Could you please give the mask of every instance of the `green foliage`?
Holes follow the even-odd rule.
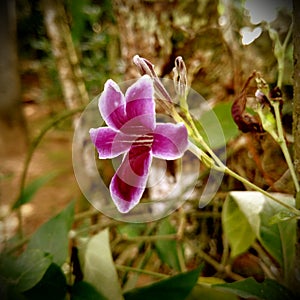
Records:
[[[54,263],[60,266],[65,262],[68,254],[68,233],[71,227],[73,222],[74,210],[74,202],[71,202],[63,211],[47,222],[40,227],[33,235],[28,244],[27,249],[39,249],[51,255]]]
[[[180,265],[177,252],[177,241],[173,240],[158,240],[155,242],[155,246],[160,259],[170,267],[175,270],[180,271]],[[161,221],[159,225],[157,234],[160,235],[165,235],[172,234],[176,233],[176,229],[171,224],[169,218],[165,218],[165,219]]]
[[[226,291],[218,290],[208,286],[202,285],[196,285],[193,289],[189,296],[188,296],[186,300],[213,300],[238,300],[239,298],[235,295],[232,293]]]
[[[118,227],[118,230],[122,236],[123,235],[130,237],[135,237],[141,235],[144,230],[146,229],[146,225],[141,223],[142,224],[134,224],[130,223]]]
[[[291,220],[284,222],[270,224],[272,217],[282,211],[282,206],[276,203],[265,196],[258,192],[231,192],[226,199],[222,215],[222,219],[224,230],[233,251],[232,255],[236,255],[240,254],[248,249],[256,237],[263,246],[277,261],[284,270],[285,279],[287,282],[294,266],[296,235],[296,220]],[[294,206],[294,198],[290,196],[282,194],[275,195],[284,202]],[[238,225],[243,232],[238,232]]]
[[[60,267],[53,263],[52,263],[46,272],[41,280],[31,289],[25,292],[24,294],[28,299],[33,300],[40,300],[42,296],[42,300],[64,300],[67,292],[67,285],[66,278],[62,271]]]
[[[115,74],[117,71],[118,47],[119,49],[117,30],[115,26],[114,14],[111,1],[109,0],[101,1],[101,5],[96,4],[89,0],[80,1],[80,0],[68,1],[68,5],[72,16],[71,29],[71,34],[80,55],[80,63],[85,83],[88,91],[95,95],[101,92],[101,87],[110,75],[108,74]]]
[[[16,209],[25,204],[31,201],[36,192],[43,186],[57,175],[57,172],[52,172],[52,173],[41,176],[34,180],[29,184],[26,186],[21,194],[14,204],[12,208],[12,209]]]
[[[74,284],[71,291],[71,300],[105,300],[107,299],[96,290],[95,287],[88,283],[84,281],[79,281]]]
[[[107,228],[92,237],[87,243],[84,253],[81,257],[83,257],[83,268],[84,278],[86,282],[94,286],[100,295],[102,295],[105,299],[110,300],[114,300],[123,299],[121,289],[118,280],[117,274],[112,257],[109,242],[109,232]]]
[[[263,282],[259,283],[252,278],[248,278],[237,282],[214,285],[213,287],[222,290],[230,292],[244,298],[252,298],[264,300],[285,300],[290,299],[288,300],[298,299],[292,292],[285,287],[281,285],[277,282],[273,280],[269,279],[264,280]]]
[[[78,44],[84,34],[85,28],[85,24],[89,19],[89,18],[88,14],[84,13],[84,9],[89,5],[91,1],[89,0],[71,0],[73,1],[68,1],[69,6],[72,17],[72,22],[71,26],[72,32],[72,37],[76,45],[77,44]]]
[[[223,228],[226,235],[230,243],[231,249],[231,256],[234,257],[248,250],[254,241],[256,237],[255,233],[252,229],[247,218],[241,211],[238,205],[235,201],[231,201],[230,195],[226,200],[223,207],[222,214],[222,218]]]
[[[25,291],[31,288],[39,282],[44,275],[47,269],[51,263],[51,256],[38,249],[28,249],[21,254],[17,259],[3,253],[0,258],[0,276],[3,281],[5,285],[13,287],[16,291],[21,292]]]
[[[192,290],[195,285],[196,284],[201,270],[199,268],[185,273],[181,273],[172,277],[168,278],[144,287],[134,289],[127,292],[124,295],[125,300],[154,300],[152,299],[161,300],[169,299],[176,300],[181,300],[186,298]]]
[[[216,149],[222,147],[231,139],[237,136],[239,133],[238,129],[231,116],[231,103],[219,103],[210,111],[203,113],[199,120],[201,126],[198,127],[199,131],[204,138],[205,136],[208,143],[212,149]]]

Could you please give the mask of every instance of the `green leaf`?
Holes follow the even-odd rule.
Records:
[[[223,224],[225,225],[224,229],[229,241],[230,245],[233,249],[237,248],[236,244],[240,243],[236,235],[232,234],[229,225],[228,220],[233,213],[235,213],[236,223],[239,224],[240,220],[246,218],[249,224],[251,229],[255,234],[255,236],[265,248],[278,262],[284,270],[285,278],[288,283],[289,277],[293,273],[295,254],[296,232],[296,219],[270,225],[270,221],[273,216],[284,210],[282,206],[258,192],[238,192],[230,192],[224,203],[225,210],[222,214]],[[271,194],[289,205],[295,205],[295,200],[292,196],[276,193]],[[235,250],[234,255],[240,254],[241,252]],[[249,240],[245,243],[249,245]],[[232,219],[232,224],[234,227],[234,223]],[[243,221],[242,225],[245,226]]]
[[[23,293],[28,299],[33,300],[41,300],[39,299],[48,300],[64,300],[66,295],[67,289],[67,285],[66,278],[62,271],[60,267],[53,263],[52,263],[44,275],[40,282],[31,289]]]
[[[51,254],[54,263],[60,266],[65,262],[68,254],[68,233],[71,228],[73,222],[74,212],[74,202],[71,202],[63,211],[42,225],[33,235],[30,240],[28,244],[28,249],[40,249],[47,253]]]
[[[95,287],[88,283],[84,281],[80,281],[80,282],[75,283],[71,291],[71,300],[106,300],[106,298],[98,293],[98,292],[95,288]]]
[[[124,296],[125,300],[161,300],[171,299],[174,300],[182,300],[186,298],[190,293],[197,282],[201,269],[199,268],[185,273],[181,273],[172,277],[168,278],[144,287],[136,288],[125,293]]]
[[[277,213],[269,219],[269,224],[272,225],[277,223],[284,222],[290,220],[291,220],[297,217],[295,214],[289,211],[283,210]]]
[[[20,293],[22,292],[17,291],[14,286],[8,285],[4,278],[3,280],[0,275],[0,299],[3,300],[28,300],[25,296]]]
[[[112,257],[110,248],[109,239],[109,232],[107,228],[91,238],[88,242],[86,248],[84,256],[84,266],[83,270],[84,276],[85,281],[93,285],[97,290],[105,299],[110,300],[116,300],[123,299],[121,288],[119,284],[117,274]]]
[[[173,240],[158,240],[155,242],[155,246],[160,259],[170,267],[178,271],[180,271],[180,265],[177,253],[177,241]],[[176,229],[172,226],[168,218],[166,218],[161,221],[159,225],[157,234],[160,235],[165,235],[172,234],[176,233]]]
[[[53,172],[40,177],[34,180],[24,188],[23,192],[13,205],[12,209],[16,209],[25,204],[31,201],[36,192],[44,185],[51,180],[57,175],[57,172]]]
[[[200,129],[200,133],[204,136],[208,137],[207,139],[209,144],[213,149],[223,147],[231,139],[237,136],[239,133],[238,127],[236,125],[231,116],[231,103],[221,103],[216,105],[213,109],[204,113],[199,120],[201,124],[202,129]]]
[[[247,278],[247,279],[232,283],[220,284],[214,285],[213,287],[221,290],[228,291],[237,295],[244,298],[251,298],[255,297],[259,299],[266,300],[291,300],[296,299],[295,295],[289,290],[275,281],[270,279],[267,279],[260,283],[256,281],[252,278]]]
[[[229,292],[225,291],[218,290],[211,287],[200,285],[196,285],[190,294],[186,299],[187,300],[201,300],[199,299],[208,300],[239,300],[239,299],[236,295]]]
[[[20,256],[16,258],[3,254],[0,259],[0,277],[3,278],[7,285],[14,286],[16,290],[21,292],[27,290],[31,288],[39,282],[44,275],[51,263],[51,257],[47,255],[42,251],[38,249],[26,249]]]
[[[223,206],[222,215],[222,222],[224,231],[228,239],[229,243],[231,247],[231,256],[234,257],[244,252],[251,246],[254,241],[256,236],[251,227],[245,215],[242,213],[237,204],[229,194]]]

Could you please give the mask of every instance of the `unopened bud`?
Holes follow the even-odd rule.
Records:
[[[155,71],[154,69],[154,65],[148,60],[144,58],[142,58],[138,55],[135,55],[133,58],[133,62],[137,67],[141,75],[143,75],[147,74],[148,75],[152,78],[156,76],[157,76]]]
[[[174,76],[173,77],[174,85],[176,93],[182,98],[182,97],[185,98],[187,94],[187,74],[186,67],[184,61],[181,56],[178,56],[175,60],[175,66],[173,69]]]
[[[154,65],[148,60],[139,56],[140,55],[135,55],[133,58],[133,62],[137,67],[141,75],[145,75],[146,74],[150,76],[153,80],[155,90],[157,94],[160,99],[165,100],[172,103],[172,99],[169,94],[166,90],[156,73],[154,67]]]

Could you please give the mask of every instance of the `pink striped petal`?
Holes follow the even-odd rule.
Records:
[[[102,117],[108,126],[116,130],[120,129],[126,121],[125,105],[125,99],[123,94],[119,87],[112,79],[108,79],[104,86],[104,90],[101,95],[99,99],[99,109]]]
[[[155,126],[155,111],[154,92],[153,83],[151,79],[148,75],[144,75],[131,86],[127,90],[125,95],[126,101],[126,112],[128,121],[134,119],[139,121],[141,125],[148,129],[154,130]]]
[[[98,128],[91,128],[89,132],[91,139],[95,146],[98,152],[100,159],[104,159],[113,158],[129,150],[133,141],[131,137],[115,131],[108,127],[102,127]]]
[[[166,123],[168,124],[162,124],[158,123],[155,129],[153,134],[154,140],[152,146],[152,152],[155,157],[163,159],[170,160],[179,158],[183,155],[186,150],[188,146],[188,135],[186,127],[182,123],[176,124]]]
[[[112,179],[110,186],[110,190],[112,198],[119,211],[122,213],[126,213],[139,203],[145,189],[148,177],[149,171],[150,166],[152,161],[152,156],[150,151],[150,147],[142,146],[135,146],[130,149],[129,153],[127,153]]]

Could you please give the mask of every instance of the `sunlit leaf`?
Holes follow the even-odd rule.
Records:
[[[244,298],[255,298],[265,300],[295,300],[297,299],[293,293],[285,287],[281,285],[277,282],[273,280],[267,279],[260,283],[256,281],[252,278],[247,278],[247,279],[232,283],[214,285],[213,287],[221,290],[228,291],[237,295]]]
[[[198,279],[198,283],[201,284],[210,284],[208,285],[216,284],[225,283],[224,279],[223,279],[216,277],[208,277],[200,276]]]
[[[278,262],[284,270],[285,277],[286,281],[292,273],[294,266],[296,234],[296,220],[291,220],[270,225],[270,219],[278,213],[284,210],[282,206],[258,192],[234,192],[230,192],[225,202],[224,207],[226,208],[222,215],[225,233],[228,238],[230,245],[233,249],[237,248],[237,244],[241,243],[236,235],[233,234],[231,229],[227,220],[230,220],[230,216],[234,214],[237,223],[246,218],[252,232],[255,233],[255,236],[265,248]],[[273,193],[273,196],[290,205],[295,205],[295,201],[293,197],[283,194]],[[237,251],[233,253],[236,255],[242,252]],[[246,237],[246,244],[250,244]],[[241,223],[249,229],[248,224],[247,227],[244,223]],[[240,228],[242,231],[242,227],[240,224]]]
[[[25,291],[31,288],[39,282],[44,275],[51,263],[51,257],[47,255],[42,251],[38,249],[27,249],[18,258],[13,257],[3,254],[0,259],[0,277],[3,278],[7,285],[14,286],[17,291]]]
[[[52,172],[52,173],[41,176],[34,180],[24,188],[23,192],[14,204],[12,208],[13,209],[15,209],[31,201],[36,192],[43,186],[48,182],[54,178],[57,174],[57,172]]]
[[[42,225],[33,235],[30,240],[28,244],[28,249],[40,249],[47,253],[51,254],[54,263],[60,266],[65,262],[68,254],[68,233],[71,228],[73,222],[74,212],[74,202],[71,202],[63,211]]]
[[[237,204],[229,195],[226,200],[223,207],[222,214],[222,222],[224,231],[231,247],[231,256],[234,257],[244,252],[251,246],[255,239],[256,235],[253,231],[245,215],[242,213]]]
[[[270,218],[269,223],[271,225],[278,223],[287,221],[295,218],[297,216],[293,213],[285,210],[277,213],[273,216]]]
[[[155,242],[155,246],[160,259],[170,267],[178,271],[180,271],[180,265],[177,253],[177,241],[173,240],[158,240]],[[176,233],[176,229],[172,226],[168,218],[166,218],[161,221],[159,225],[157,234],[160,235],[165,235],[172,234]]]
[[[114,264],[111,253],[109,241],[109,232],[107,228],[94,236],[88,241],[85,252],[83,265],[84,280],[94,286],[99,293],[108,300],[116,300],[123,299],[121,289],[119,284],[116,270]]]
[[[28,299],[33,300],[41,300],[39,299],[48,300],[64,300],[67,292],[67,285],[66,278],[62,271],[60,267],[53,263],[52,263],[46,272],[41,280],[31,289],[26,291],[24,294]]]
[[[192,290],[196,283],[200,273],[200,268],[184,273],[181,273],[175,276],[165,279],[144,287],[134,289],[129,291],[124,294],[125,300],[164,300],[168,299],[177,300],[181,300],[186,298]]]
[[[200,299],[207,300],[239,300],[239,298],[234,294],[227,291],[223,291],[215,289],[211,287],[199,285],[196,285],[192,291],[186,299],[187,300],[202,300]]]

